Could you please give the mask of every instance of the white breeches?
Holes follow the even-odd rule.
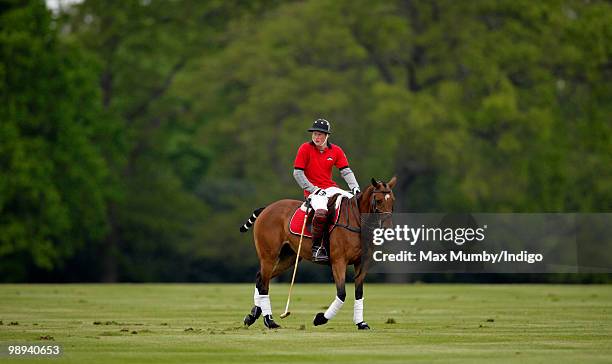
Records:
[[[311,194],[308,198],[310,201],[312,207],[315,211],[321,209],[327,211],[328,199],[333,196],[337,194],[341,194],[350,198],[354,196],[349,192],[341,189],[337,187],[330,187],[325,189],[326,195],[324,196],[317,195]]]

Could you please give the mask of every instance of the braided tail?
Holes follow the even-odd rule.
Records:
[[[245,223],[245,224],[240,227],[240,231],[244,233],[245,232],[247,232],[254,223],[257,218],[260,214],[265,208],[264,206],[253,211],[253,213]]]

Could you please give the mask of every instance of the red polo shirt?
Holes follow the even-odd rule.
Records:
[[[317,187],[325,189],[331,187],[337,187],[337,185],[332,179],[332,169],[335,165],[339,170],[349,166],[348,161],[343,151],[339,146],[328,143],[328,148],[322,151],[319,150],[313,142],[305,142],[299,148],[294,163],[294,168],[304,170],[306,178]],[[305,198],[311,193],[304,190]]]

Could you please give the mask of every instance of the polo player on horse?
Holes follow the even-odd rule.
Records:
[[[284,198],[262,208],[258,208],[240,228],[241,233],[253,228],[253,239],[260,265],[255,277],[254,305],[243,321],[246,326],[251,326],[262,315],[265,327],[272,329],[281,327],[273,320],[270,296],[270,280],[294,266],[294,273],[299,259],[329,263],[336,287],[336,296],[326,311],[317,313],[313,321],[314,326],[323,325],[336,316],[343,305],[346,297],[345,287],[347,266],[352,265],[355,271],[355,297],[353,322],[360,331],[370,329],[363,316],[364,308],[363,286],[369,263],[371,244],[364,245],[361,236],[362,231],[368,232],[373,226],[390,227],[395,197],[392,190],[396,183],[396,176],[388,182],[373,179],[362,193],[341,147],[327,142],[332,128],[327,120],[317,119],[308,131],[312,133],[312,141],[304,143],[299,147],[294,164],[294,176],[315,211],[312,231],[313,239],[304,239],[305,249],[300,249],[303,235],[298,238],[291,230],[291,220],[304,201]],[[349,197],[340,200],[339,217],[343,223],[335,223],[336,228],[330,234],[329,255],[322,243],[325,228],[328,198],[339,194]],[[338,188],[332,177],[332,170],[336,165],[353,194]],[[308,252],[308,244],[312,244],[312,249]]]
[[[298,184],[304,191],[305,198],[309,199],[314,211],[312,223],[312,254],[314,262],[327,262],[329,257],[322,240],[326,226],[328,198],[340,193],[350,198],[361,191],[353,173],[350,168],[346,155],[338,145],[331,144],[328,140],[331,130],[331,124],[326,119],[317,119],[307,131],[312,132],[312,141],[303,143],[299,148],[294,163],[293,175]],[[338,168],[341,175],[348,185],[351,193],[340,189],[332,179],[332,170],[334,166]]]

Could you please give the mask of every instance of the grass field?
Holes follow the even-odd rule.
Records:
[[[244,284],[168,285],[145,284],[141,285],[0,285],[0,341],[5,346],[9,343],[25,343],[62,344],[65,353],[56,362],[85,363],[132,363],[238,362],[243,363],[304,362],[363,363],[438,362],[554,362],[612,362],[612,286],[510,285],[365,285],[365,317],[373,331],[357,331],[352,322],[352,286],[348,286],[347,302],[338,316],[325,326],[312,327],[312,318],[333,300],[335,290],[332,284],[314,285],[299,284],[295,287],[290,316],[282,321],[278,316],[283,312],[288,284],[272,284],[271,291],[274,316],[283,329],[266,330],[261,319],[248,329],[242,327],[242,319],[251,308],[253,286]],[[49,359],[11,359],[3,356],[0,361],[41,363]]]

